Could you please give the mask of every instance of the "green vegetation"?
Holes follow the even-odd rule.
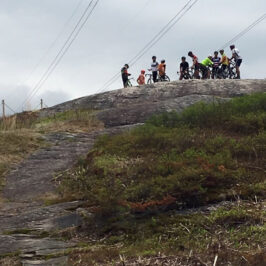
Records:
[[[74,193],[79,198],[86,199],[91,206],[100,206],[102,213],[107,215],[118,212],[130,212],[154,211],[162,208],[193,207],[239,197],[246,199],[263,198],[265,190],[265,177],[266,133],[264,128],[266,120],[266,94],[257,94],[252,96],[247,96],[227,102],[208,105],[200,103],[185,110],[182,114],[172,113],[153,118],[144,125],[134,130],[115,136],[105,136],[99,139],[93,150],[88,154],[87,158],[65,176],[63,189],[63,193]],[[224,113],[227,118],[222,121],[220,117]]]
[[[265,216],[260,204],[246,204],[232,208],[220,208],[209,214],[198,213],[184,215],[175,212],[188,207],[197,207],[226,200],[236,201],[243,200],[260,202],[265,200],[266,148],[266,93],[237,98],[227,102],[218,102],[211,104],[199,103],[186,109],[183,113],[167,113],[151,118],[145,125],[119,135],[101,137],[87,157],[63,175],[60,190],[62,197],[86,200],[88,209],[96,215],[88,221],[90,234],[94,234],[96,238],[105,236],[105,243],[108,247],[120,243],[123,247],[119,250],[128,256],[152,255],[162,252],[166,254],[187,254],[191,249],[201,254],[217,244],[226,246],[226,250],[232,248],[242,251],[257,251],[257,247],[262,247],[265,236],[265,227],[263,223]]]

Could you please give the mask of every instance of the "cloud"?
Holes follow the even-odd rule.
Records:
[[[47,97],[46,102],[49,106],[61,101],[98,92],[102,85],[114,75],[120,71],[121,67],[137,54],[184,5],[188,0],[144,0],[101,0],[94,13],[60,64],[38,93]],[[28,80],[26,78],[57,36],[77,5],[78,0],[47,0],[43,1],[29,0],[25,1],[17,0],[1,0],[0,21],[1,40],[0,45],[0,83],[9,85],[0,88],[0,98],[7,98],[4,87],[20,93],[17,98],[23,98],[34,87],[53,59],[78,20],[90,0],[83,1],[80,8],[66,28],[60,40],[48,54]],[[194,50],[201,60],[228,41],[258,18],[266,8],[266,0],[249,1],[237,0],[233,1],[229,0],[218,1],[208,0],[201,0],[194,6],[172,30],[133,66],[129,68],[134,77],[138,76],[140,70],[149,68],[152,54],[156,54],[158,59],[165,58],[167,63],[167,71],[169,76],[173,80],[178,78],[176,74],[181,56],[186,55],[189,50]],[[266,44],[266,21],[264,21],[236,43],[244,59],[242,67],[242,78],[265,78],[265,60],[262,60],[257,51],[263,51]],[[119,79],[108,89],[116,89],[121,87],[123,82]],[[39,102],[35,100],[29,104],[33,106]],[[14,100],[14,106],[19,103]]]
[[[30,101],[25,101],[30,94],[31,90],[30,87],[24,86],[16,86],[0,84],[0,91],[1,101],[4,100],[6,104],[6,114],[13,114],[14,112],[18,112],[26,110],[36,110],[40,108],[40,103],[41,99],[43,99],[45,106],[52,106],[68,100],[71,98],[65,91],[59,89],[54,91],[47,90],[40,94],[36,96]]]

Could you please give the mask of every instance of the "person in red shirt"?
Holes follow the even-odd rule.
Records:
[[[194,55],[192,51],[191,50],[188,54],[188,56],[190,56],[192,58],[193,64],[191,67],[193,69],[194,67],[194,76],[196,79],[200,79],[199,72],[199,66],[198,57]]]
[[[137,80],[138,84],[141,85],[145,85],[145,70],[141,70],[141,73]]]

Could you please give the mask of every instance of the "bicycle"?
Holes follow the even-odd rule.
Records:
[[[159,82],[170,82],[170,78],[165,74],[164,77],[159,76],[158,81]]]
[[[147,81],[147,84],[152,84],[153,82],[153,75],[151,74],[145,74],[145,77],[149,77]]]
[[[183,79],[187,80],[192,79],[193,79],[193,74],[192,70],[187,70],[189,71],[184,71],[183,75]],[[181,73],[177,71],[177,74],[180,75],[181,75]]]
[[[237,75],[236,70],[236,65],[235,61],[230,61],[230,63],[228,67],[228,75],[229,79],[236,79]]]
[[[126,87],[132,87],[131,79],[132,80],[134,80],[134,78],[129,78],[127,81]]]

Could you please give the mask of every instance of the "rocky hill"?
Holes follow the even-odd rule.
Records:
[[[122,89],[98,94],[77,99],[43,110],[40,115],[43,116],[48,116],[59,112],[63,112],[68,110],[85,109],[97,110],[97,117],[108,127],[133,124],[142,123],[149,117],[154,114],[172,110],[181,111],[187,107],[199,101],[209,102],[220,99],[228,99],[239,96],[256,92],[266,92],[266,80],[209,80],[205,81],[197,80],[190,80],[188,81],[176,81],[168,83],[161,83],[137,87]]]
[[[179,82],[161,83],[106,92],[77,99],[40,111],[22,127],[18,116],[20,126],[18,137],[14,131],[0,130],[0,159],[6,157],[15,159],[0,173],[0,185],[2,175],[5,179],[0,199],[0,265],[59,265],[108,265],[105,258],[116,260],[116,265],[213,265],[204,263],[186,247],[203,242],[208,245],[205,234],[209,233],[208,239],[217,234],[227,234],[240,221],[245,226],[238,229],[250,240],[250,234],[257,235],[258,245],[261,245],[261,203],[254,197],[256,205],[249,201],[241,210],[231,209],[235,207],[234,202],[225,202],[227,195],[226,191],[233,186],[235,191],[244,196],[254,195],[255,191],[261,192],[262,188],[264,152],[262,148],[263,143],[264,113],[258,115],[251,111],[246,115],[247,124],[241,117],[229,122],[230,130],[223,128],[208,130],[208,124],[203,131],[197,132],[185,128],[183,132],[174,126],[156,135],[156,131],[164,121],[160,120],[154,122],[155,129],[148,129],[146,138],[142,139],[141,130],[134,133],[124,133],[144,122],[153,115],[171,111],[179,112],[198,102],[214,103],[219,101],[224,102],[239,96],[266,92],[266,80],[217,80],[199,81],[193,80]],[[94,216],[89,206],[88,194],[84,193],[85,184],[70,181],[62,189],[61,184],[70,177],[79,182],[76,167],[84,166],[90,170],[89,174],[99,176],[105,173],[116,178],[126,177],[126,183],[129,175],[134,177],[141,173],[146,173],[146,178],[154,180],[158,177],[156,166],[170,181],[172,168],[178,169],[190,164],[194,165],[187,174],[194,173],[200,169],[215,177],[208,186],[213,186],[232,174],[234,183],[223,184],[215,190],[215,195],[207,195],[205,187],[196,186],[204,195],[202,202],[210,204],[193,210],[185,209],[171,215],[171,222],[162,214],[146,219],[142,211],[133,227],[132,215],[128,221],[125,213],[122,219],[122,224],[112,216],[112,221],[116,221],[111,230],[102,220],[96,220],[100,224],[90,236],[85,235],[95,227],[88,228],[87,220]],[[132,197],[127,198],[131,205],[141,209],[167,202],[177,201],[177,195],[152,199],[154,194],[144,202],[133,201]],[[153,242],[170,246],[164,250],[172,254],[171,234],[178,240],[181,233],[183,237],[175,248],[183,256],[155,256],[156,248],[151,247]],[[173,147],[181,150],[188,144],[184,157],[188,156],[187,161],[177,162],[168,161],[171,156],[180,156],[156,148]],[[141,246],[128,261],[122,256],[117,248],[124,241],[126,251],[136,244]],[[141,233],[152,232],[152,235],[147,235],[147,243],[144,238],[140,243],[127,241],[123,230],[129,230],[126,235],[132,239]],[[248,172],[247,179],[255,175],[257,179],[247,184],[246,180],[238,179],[243,173],[241,164],[251,168],[253,172]],[[212,253],[208,253],[212,262],[218,251],[223,250],[219,236]],[[115,139],[105,139],[94,149],[94,145],[99,135],[120,135]],[[229,152],[237,147],[239,159],[233,164]],[[96,181],[94,194],[103,193],[101,180]],[[180,202],[183,196],[182,189],[191,188],[195,179],[191,179],[191,183],[185,183],[181,190]],[[201,151],[194,151],[192,146],[197,143],[207,153],[203,156]],[[158,183],[156,189],[159,193],[165,193],[165,187]],[[141,156],[135,154],[135,143],[140,145]],[[140,253],[144,256],[143,261],[137,264],[136,258]],[[11,134],[15,145],[12,149],[8,146]],[[103,235],[97,236],[97,230],[106,228]],[[18,159],[18,153],[25,154],[23,161]],[[212,158],[217,159],[217,170],[213,165]],[[30,134],[27,144],[23,138],[26,134]],[[236,195],[230,192],[230,199],[238,199]],[[65,198],[64,194],[70,189],[71,195]],[[165,223],[169,223],[170,228],[162,229]],[[131,137],[131,145],[123,143]],[[243,127],[246,131],[244,135],[238,129]],[[148,154],[157,154],[158,158],[152,158]],[[236,252],[233,259],[243,255]],[[253,185],[251,193],[248,189],[248,185]],[[98,205],[103,200],[99,194]],[[131,192],[139,191],[134,186]],[[229,229],[221,226],[228,223]],[[206,227],[197,228],[197,223]],[[145,259],[146,250],[150,257]],[[252,226],[259,226],[257,232]],[[117,235],[111,235],[114,229]],[[107,196],[113,194],[108,190]],[[184,137],[187,144],[182,143]],[[227,158],[230,162],[225,166]],[[229,210],[220,208],[227,206]],[[26,121],[25,113],[22,120]],[[122,149],[116,149],[120,144]],[[140,168],[134,169],[135,164]],[[83,263],[83,254],[86,258]],[[206,138],[208,142],[204,147]],[[242,158],[243,153],[247,158]],[[100,189],[96,189],[100,183]],[[218,206],[213,202],[219,202]]]

